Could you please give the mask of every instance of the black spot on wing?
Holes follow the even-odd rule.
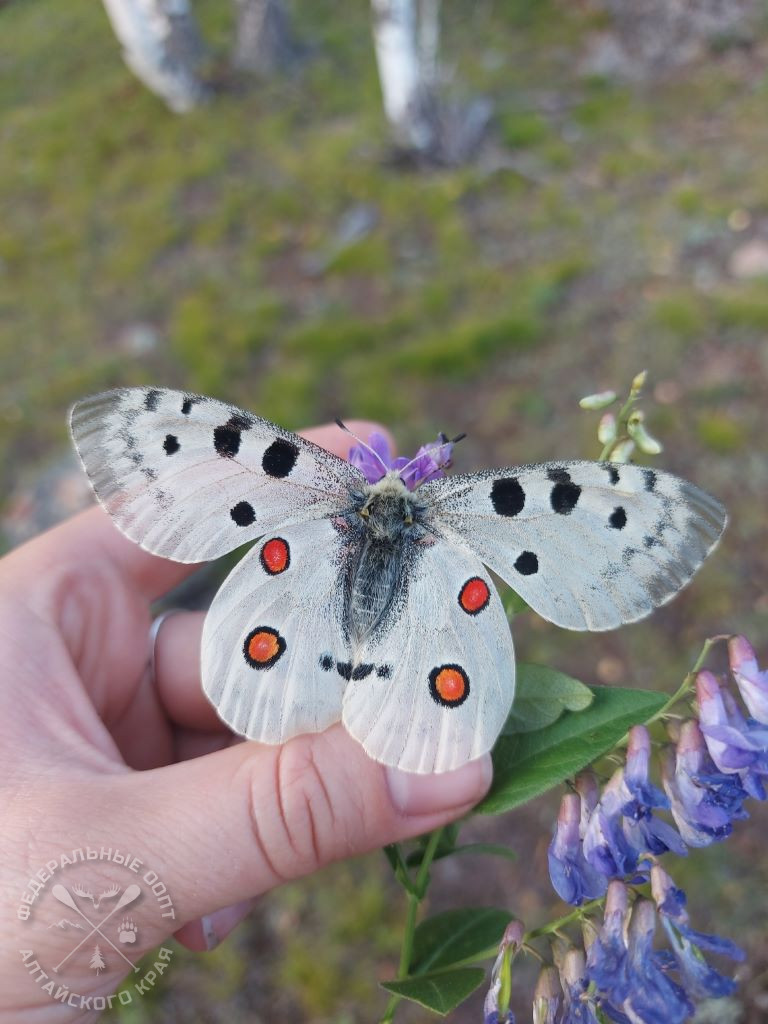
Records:
[[[334,659],[329,653],[325,653],[320,656],[319,660],[319,664],[322,670],[326,672],[331,671],[334,666]]]
[[[283,438],[278,438],[269,445],[265,451],[262,460],[262,468],[267,475],[276,478],[284,478],[288,476],[295,466],[299,453],[298,447],[292,442]]]
[[[242,437],[242,431],[249,429],[251,423],[244,417],[234,413],[225,424],[214,429],[214,448],[221,457],[233,458],[239,453]]]
[[[392,669],[390,665],[385,665],[377,666],[376,673],[377,677],[383,679],[387,679],[391,678],[392,673]]]
[[[169,433],[165,438],[163,445],[163,447],[167,455],[172,455],[180,450],[180,444],[177,437]]]
[[[337,671],[341,677],[349,681],[352,677],[352,671],[353,671],[351,662],[343,662],[339,661],[336,665]]]
[[[516,477],[498,478],[493,482],[491,490],[491,500],[493,507],[497,514],[507,517],[513,517],[521,512],[525,504],[525,494],[521,485]]]
[[[560,482],[555,484],[551,491],[550,500],[553,510],[557,513],[563,515],[570,514],[577,505],[581,492],[581,487],[571,482]]]
[[[144,400],[144,406],[146,410],[152,412],[156,411],[161,394],[160,390],[154,389],[149,389],[145,395]]]
[[[620,530],[624,528],[627,521],[627,517],[625,509],[620,506],[615,508],[609,517],[609,524],[612,528]]]
[[[359,664],[353,669],[351,677],[353,681],[363,679],[372,673],[374,669],[374,665],[370,664]]]
[[[254,508],[249,502],[241,501],[234,506],[230,511],[231,519],[239,526],[246,527],[252,524],[256,519]]]
[[[553,467],[547,470],[547,476],[550,481],[554,483],[561,483],[566,484],[571,482],[570,473],[565,469],[561,467]]]
[[[201,400],[195,396],[185,396],[185,397],[182,403],[181,412],[184,415],[189,415],[194,404],[198,403]]]
[[[601,463],[602,468],[608,473],[609,481],[611,485],[616,486],[620,481],[620,475],[618,467],[614,465],[606,463]]]
[[[644,482],[645,490],[652,493],[655,489],[657,481],[657,474],[651,469],[646,468],[642,470],[642,474]]]
[[[524,551],[519,555],[514,564],[515,569],[522,575],[527,576],[537,574],[539,567],[538,559],[535,553],[528,551]]]

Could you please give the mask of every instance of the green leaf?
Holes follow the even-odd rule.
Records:
[[[504,609],[508,619],[511,619],[520,614],[528,610],[530,606],[525,601],[519,594],[510,588],[506,588],[502,594],[502,601]]]
[[[580,711],[588,707],[593,699],[592,691],[585,684],[554,669],[540,665],[521,663],[517,667],[517,677],[514,704],[502,733],[509,734],[538,730],[555,722],[565,710]]]
[[[414,937],[411,974],[415,975],[464,964],[485,958],[498,947],[505,930],[514,916],[507,911],[489,907],[479,908],[466,908],[450,910],[426,919],[417,926]]]
[[[436,852],[432,860],[437,860],[456,855],[486,855],[497,856],[516,861],[517,855],[515,851],[503,845],[487,843],[471,843]],[[407,856],[407,863],[409,867],[416,867],[420,865],[423,858],[423,850],[416,850]]]
[[[538,731],[500,737],[493,750],[494,778],[490,792],[475,810],[481,813],[498,814],[524,804],[562,782],[614,747],[632,725],[647,721],[664,705],[665,695],[654,691],[590,686],[594,699],[589,708],[580,712],[566,712],[556,722]]]
[[[485,971],[481,968],[460,968],[397,980],[382,982],[381,986],[388,991],[415,1002],[443,1017],[461,1003],[485,981]]]

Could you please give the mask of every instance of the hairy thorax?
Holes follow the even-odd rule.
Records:
[[[358,556],[352,568],[347,607],[347,624],[353,645],[362,642],[386,616],[401,586],[401,573],[411,545],[425,535],[423,520],[425,507],[418,499],[415,493],[409,490],[395,473],[390,473],[381,480],[362,489],[354,511],[362,522],[361,539]]]

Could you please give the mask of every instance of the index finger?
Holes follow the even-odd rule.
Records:
[[[158,599],[199,568],[199,563],[177,563],[150,553],[121,533],[101,506],[96,506],[74,517],[30,542],[13,555],[13,559],[32,556],[32,548],[39,565],[74,563],[81,571],[104,559],[115,565],[124,576],[151,601]],[[335,424],[328,424],[298,432],[305,438],[341,457],[346,457],[352,443],[348,434]],[[383,431],[380,425],[364,420],[349,420],[349,429],[365,438],[373,430]]]

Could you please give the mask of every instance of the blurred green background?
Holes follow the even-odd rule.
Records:
[[[443,55],[463,93],[491,96],[496,112],[493,137],[469,167],[417,172],[391,162],[371,46],[368,5],[297,0],[293,8],[299,33],[313,44],[312,58],[289,76],[225,91],[210,105],[181,118],[172,115],[127,72],[101,7],[88,0],[27,0],[0,6],[0,479],[8,546],[29,510],[36,479],[67,450],[67,406],[88,392],[119,384],[156,384],[209,393],[295,428],[339,415],[380,418],[408,451],[440,430],[469,433],[456,458],[458,469],[597,454],[596,416],[577,409],[580,395],[607,387],[623,388],[640,368],[650,371],[649,426],[667,445],[657,464],[691,478],[727,503],[732,521],[726,540],[691,588],[646,623],[598,636],[567,634],[527,614],[515,623],[516,644],[525,660],[546,661],[586,681],[673,688],[706,635],[739,629],[768,654],[765,528],[768,337],[768,30],[765,19],[744,39],[714,47],[702,58],[656,80],[634,83],[583,73],[580,59],[608,16],[595,5],[552,0],[479,0],[445,5]],[[178,952],[174,969],[128,1021],[305,1021],[356,1024],[373,1020],[384,1004],[375,982],[395,970],[404,905],[381,857],[370,857],[269,895],[231,941],[209,957]],[[750,948],[738,998],[706,1020],[758,1022],[768,1013],[766,813],[757,812],[725,846],[693,854],[673,873],[688,891],[695,926],[728,933]],[[532,925],[557,908],[544,874],[554,803],[547,799],[510,817],[474,822],[469,832],[520,848],[517,865],[460,860],[435,866],[432,908],[491,903],[510,907]],[[226,56],[232,33],[231,5],[202,0],[194,6],[213,51]],[[481,1019],[477,999],[451,1018],[460,1023]],[[405,1011],[403,1020],[422,1021],[430,1015]]]

